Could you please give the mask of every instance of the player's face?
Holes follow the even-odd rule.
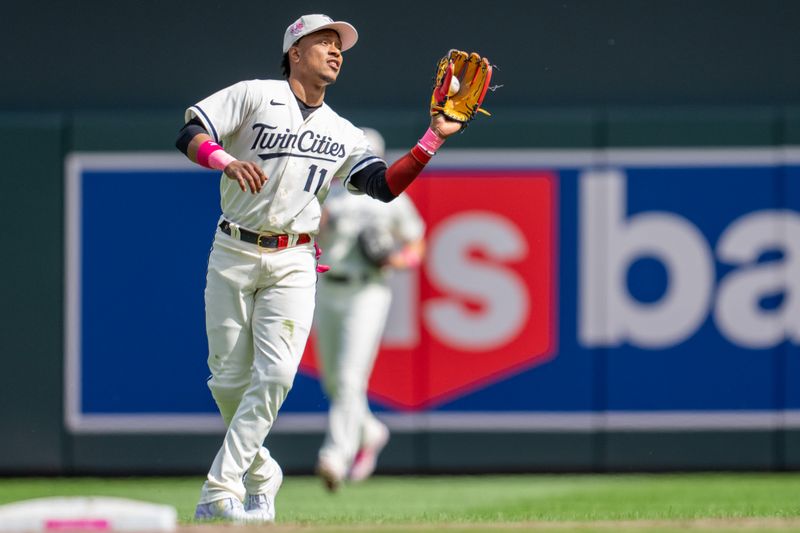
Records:
[[[327,85],[335,82],[341,69],[343,58],[341,50],[342,44],[337,32],[330,30],[322,30],[304,37],[297,43],[300,53],[301,68],[306,74]]]

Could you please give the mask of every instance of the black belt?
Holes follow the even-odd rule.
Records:
[[[239,240],[253,244],[263,248],[273,248],[280,249],[290,246],[290,235],[286,234],[268,234],[249,231],[243,228],[238,228]],[[219,225],[220,230],[226,234],[232,237],[231,223],[224,219]],[[298,234],[296,245],[308,243],[312,240],[310,234]]]
[[[373,279],[377,279],[375,275],[368,273],[363,273],[355,275],[348,275],[328,272],[319,276],[326,281],[336,283],[365,283]]]

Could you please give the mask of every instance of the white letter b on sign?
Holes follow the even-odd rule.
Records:
[[[639,347],[655,349],[674,345],[692,336],[707,317],[714,281],[713,257],[707,242],[696,226],[684,218],[673,213],[649,211],[626,218],[627,202],[626,178],[619,170],[583,172],[580,179],[580,337],[585,346],[616,346],[626,342]],[[645,304],[631,297],[626,282],[628,269],[633,262],[642,257],[654,258],[662,263],[668,274],[667,292],[657,301]]]

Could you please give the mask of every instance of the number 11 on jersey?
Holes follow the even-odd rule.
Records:
[[[311,192],[311,187],[314,181],[318,168],[317,164],[312,164],[309,168],[309,173],[305,185],[304,190],[307,192]],[[316,195],[319,190],[324,182],[327,171],[327,169],[319,169],[319,180],[313,193]]]

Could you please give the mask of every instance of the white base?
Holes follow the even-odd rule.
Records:
[[[105,532],[128,531],[144,532],[159,531],[173,531],[176,527],[177,513],[174,507],[120,498],[98,497],[55,497],[28,500],[0,506],[0,532],[56,532],[60,531]]]

